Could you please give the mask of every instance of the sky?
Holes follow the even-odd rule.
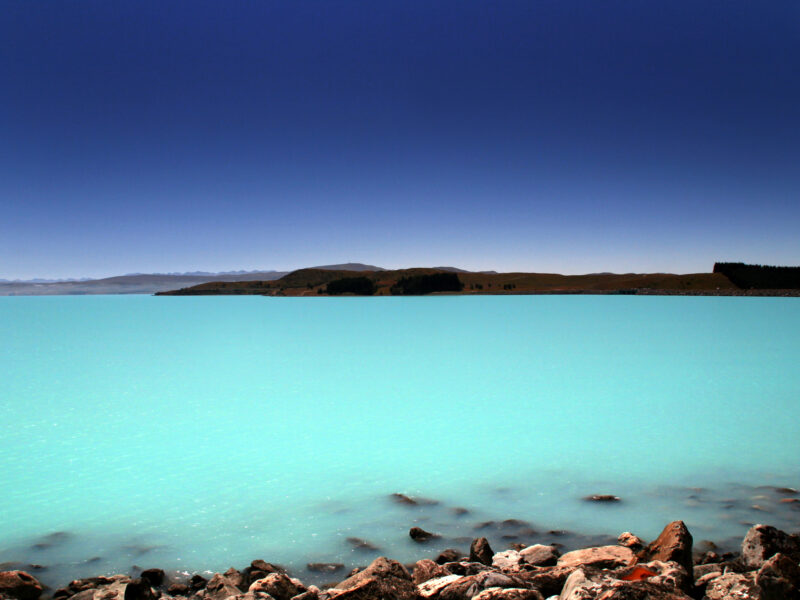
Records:
[[[215,1],[0,0],[0,278],[97,277],[122,273],[278,269],[354,261],[390,268],[447,265],[476,270],[555,272],[708,272],[717,260],[800,265],[800,4],[795,0],[748,1],[736,0],[521,0],[301,0]]]

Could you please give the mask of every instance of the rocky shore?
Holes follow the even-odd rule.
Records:
[[[168,574],[157,568],[146,569],[134,577],[127,575],[99,576],[74,581],[54,591],[45,589],[36,578],[24,570],[0,571],[0,600],[224,600],[655,600],[800,600],[800,534],[789,534],[768,525],[755,525],[746,533],[739,551],[719,554],[713,550],[694,551],[692,535],[681,520],[668,524],[656,539],[648,543],[628,531],[620,534],[615,544],[583,548],[562,554],[556,546],[515,544],[513,548],[495,553],[485,537],[473,539],[468,553],[453,549],[445,550],[434,559],[425,558],[408,565],[381,556],[362,568],[353,569],[346,577],[321,586],[307,585],[279,566],[258,559],[242,570],[232,568],[207,578],[199,574]],[[308,565],[309,570],[334,575],[342,569],[342,565],[322,563]],[[408,533],[415,541],[424,542],[431,534],[415,526]]]

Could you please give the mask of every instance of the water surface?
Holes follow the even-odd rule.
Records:
[[[346,537],[364,538],[395,558],[409,559],[450,546],[465,549],[478,530],[501,548],[513,541],[557,541],[551,530],[614,535],[627,529],[650,539],[671,519],[685,519],[697,539],[723,540],[743,534],[750,522],[768,522],[793,531],[800,515],[769,486],[800,486],[800,368],[800,301],[792,298],[577,296],[507,296],[386,298],[142,297],[0,297],[0,560],[47,565],[41,577],[60,585],[73,576],[130,570],[132,566],[219,570],[260,558],[290,565],[300,577],[309,560],[364,564],[374,553],[353,550]],[[396,505],[386,497],[396,491],[437,499],[439,505],[414,508]],[[407,530],[416,524],[445,536],[424,549],[408,539]],[[580,499],[595,492],[621,495],[619,505],[593,505]],[[478,523],[510,518],[529,522],[511,531]],[[456,516],[451,508],[466,507],[470,514]]]

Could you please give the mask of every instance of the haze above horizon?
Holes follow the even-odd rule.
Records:
[[[598,272],[708,272],[716,261],[800,265],[800,4],[792,0],[765,3],[675,0],[670,2],[546,0],[538,1],[281,1],[111,3],[95,0],[72,3],[6,0],[0,22],[0,76],[0,279],[104,277],[124,273],[286,269],[359,260],[386,268],[450,265],[466,269],[574,274]]]

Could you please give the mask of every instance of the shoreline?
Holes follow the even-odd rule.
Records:
[[[0,566],[0,597],[16,600],[172,600],[400,600],[556,600],[641,600],[736,599],[772,600],[797,598],[800,593],[800,533],[787,533],[768,525],[756,524],[749,529],[736,550],[725,552],[704,541],[697,544],[683,521],[668,523],[657,538],[648,543],[631,532],[623,532],[614,540],[584,546],[570,551],[562,551],[557,544],[511,544],[508,549],[494,549],[486,537],[473,537],[468,550],[447,548],[434,557],[426,556],[405,565],[384,556],[350,569],[339,563],[312,563],[307,566],[320,577],[299,579],[283,567],[258,558],[242,569],[232,567],[223,573],[166,571],[154,565],[122,574],[101,574],[68,582],[56,589],[48,589],[36,579],[36,569],[6,569],[8,562]],[[412,526],[408,535],[422,547],[437,535]],[[607,497],[591,499],[599,502],[614,501]]]

